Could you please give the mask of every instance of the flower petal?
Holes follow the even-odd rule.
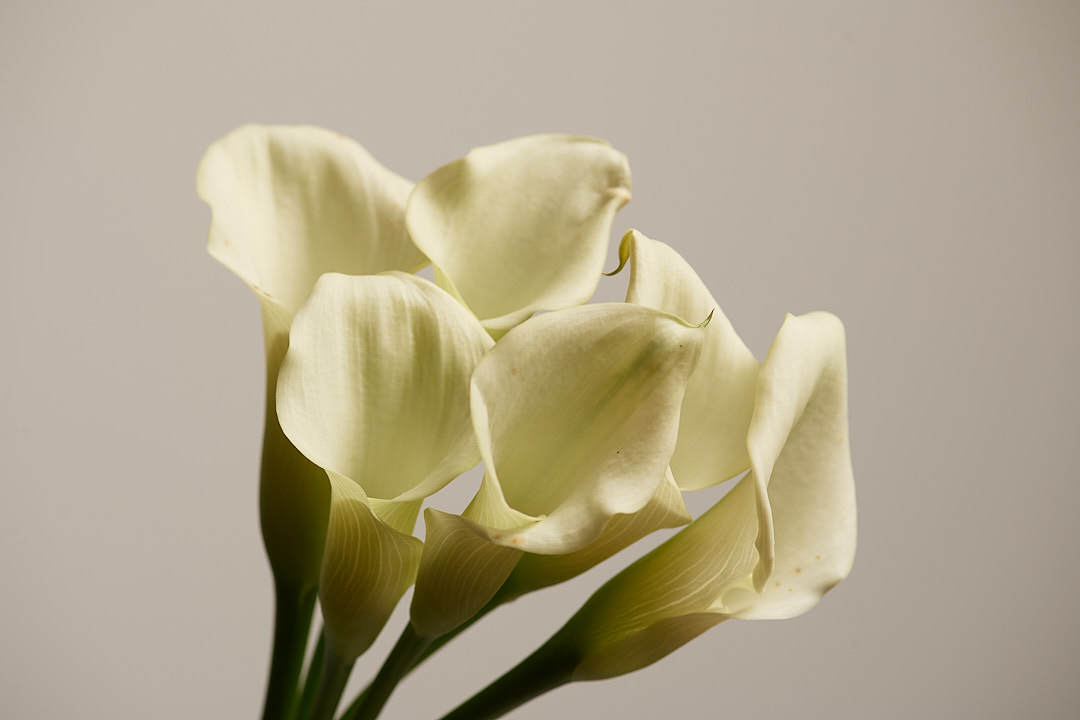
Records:
[[[784,619],[808,611],[829,590],[849,574],[853,563],[856,543],[856,513],[854,483],[849,444],[845,342],[842,323],[829,313],[817,312],[797,317],[789,315],[771,347],[759,377],[756,409],[747,440],[754,473],[766,479],[774,534],[774,565],[760,594],[741,592],[725,599],[726,614],[743,619]],[[762,579],[757,568],[754,581]]]
[[[697,318],[716,310],[706,332],[703,350],[697,369],[689,381],[681,415],[679,437],[671,464],[674,477],[682,490],[694,490],[720,484],[749,468],[745,440],[754,406],[755,381],[759,366],[697,274],[683,258],[667,245],[631,229],[620,242],[620,269],[629,259],[631,270],[626,301],[651,307],[688,319]]]
[[[713,610],[714,602],[733,586],[747,581],[755,563],[756,505],[753,479],[745,476],[719,502],[697,520],[607,582],[556,635],[574,643],[584,658],[573,676],[577,680],[608,678],[644,667],[656,661],[724,618]]]
[[[375,499],[411,504],[411,518],[398,518],[394,525],[409,532],[421,499],[445,486],[449,481],[478,462],[479,456],[469,420],[469,377],[492,341],[472,315],[444,292],[420,277],[395,272],[376,276],[324,275],[293,323],[289,351],[282,366],[278,388],[278,410],[282,428],[295,445],[316,464],[359,484],[384,519],[391,519],[392,509]]]
[[[422,544],[417,538],[393,529],[377,518],[360,486],[348,478],[328,471],[331,487],[331,502],[325,555],[319,590],[319,596],[328,640],[337,654],[348,660],[355,659],[373,643],[405,590],[413,583],[419,566]]]
[[[408,201],[406,220],[415,243],[435,264],[437,282],[461,300],[482,320],[486,328],[497,337],[537,311],[569,307],[587,302],[599,282],[615,211],[630,199],[630,174],[626,157],[600,140],[562,135],[536,135],[474,149],[466,157],[446,165],[420,181]]]
[[[490,542],[481,528],[467,519],[428,508],[425,512],[425,543],[411,609],[411,624],[419,635],[430,638],[436,638],[457,627],[473,616],[494,596],[522,555],[522,551]]]
[[[500,592],[509,600],[530,592],[566,581],[586,571],[655,531],[685,525],[692,520],[670,470],[668,470],[663,481],[647,505],[636,513],[613,516],[598,538],[579,550],[561,555],[526,554],[514,568]]]
[[[472,415],[478,443],[485,462],[487,484],[463,515],[479,523],[510,520],[490,527],[492,541],[540,554],[561,554],[577,551],[598,537],[613,516],[636,513],[652,499],[664,478],[677,433],[679,408],[686,383],[700,352],[703,330],[670,315],[637,305],[614,303],[578,307],[537,316],[502,339],[481,361],[472,379]]]
[[[208,243],[209,252],[253,287],[280,303],[292,316],[299,308],[322,273],[373,274],[388,270],[416,271],[427,262],[409,239],[404,226],[404,206],[413,184],[382,166],[357,143],[336,133],[316,127],[244,125],[211,145],[202,159],[197,173],[197,191],[213,212]]]
[[[614,516],[597,539],[580,549],[564,555],[536,555],[491,541],[492,531],[473,520],[428,509],[425,513],[427,528],[426,540],[412,605],[412,624],[419,634],[435,638],[455,628],[475,615],[498,593],[500,603],[508,602],[527,593],[565,581],[587,570],[655,530],[685,524],[691,520],[669,470],[654,496],[644,508],[634,514]],[[509,516],[510,523],[518,521],[517,517]]]

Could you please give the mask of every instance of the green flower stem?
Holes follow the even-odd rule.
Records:
[[[275,586],[275,625],[272,655],[264,706],[263,720],[293,720],[296,705],[299,681],[317,594],[316,589],[302,590],[289,583],[277,582]]]
[[[438,650],[487,614],[506,602],[513,600],[517,596],[501,599],[501,594],[497,594],[494,598],[471,618],[467,621],[453,630],[437,638],[429,640],[422,650],[412,661],[410,667],[400,676],[399,681],[408,675]],[[339,720],[359,720],[358,712],[372,686],[369,684],[352,703],[346,711],[340,716]]]
[[[325,658],[325,634],[321,632],[303,684],[297,711],[294,716],[296,720],[304,720],[309,717],[314,703],[316,691],[321,677]]]
[[[434,639],[420,636],[410,623],[405,628],[396,644],[375,678],[366,690],[354,716],[356,720],[375,720],[378,716],[397,684],[410,672],[418,658]]]
[[[357,714],[367,695],[370,685],[370,683],[354,700],[344,713],[337,720],[355,720]]]
[[[325,643],[323,671],[320,678],[313,709],[307,720],[333,720],[334,715],[356,659],[347,660],[338,653],[331,643]]]
[[[515,667],[451,712],[443,716],[442,720],[492,720],[547,692],[570,682],[575,668],[581,660],[580,654],[571,646],[556,636]]]

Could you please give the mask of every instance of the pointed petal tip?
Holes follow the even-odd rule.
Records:
[[[630,257],[630,244],[633,240],[637,231],[632,229],[626,232],[621,239],[618,250],[619,256],[619,260],[618,267],[612,271],[603,274],[606,276],[611,277],[621,272],[628,262]]]
[[[608,272],[604,272],[603,275],[607,277],[612,277],[618,274],[622,271],[625,266],[627,262],[628,256],[623,256],[621,253],[618,265],[614,270]]]

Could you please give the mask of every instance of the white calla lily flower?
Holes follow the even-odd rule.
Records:
[[[601,140],[563,135],[534,135],[479,148],[423,178],[409,198],[405,219],[414,242],[432,261],[437,283],[468,306],[496,338],[538,311],[566,308],[587,302],[597,287],[606,255],[613,214],[630,199],[630,172],[626,157]]]
[[[323,275],[293,323],[289,350],[280,370],[277,403],[282,430],[303,454],[327,473],[331,488],[330,519],[319,591],[328,646],[349,662],[370,646],[403,592],[413,583],[423,544],[411,534],[422,500],[480,461],[469,413],[469,379],[481,358],[494,343],[476,319],[454,299],[425,279],[401,273],[387,273],[375,276]]]
[[[413,184],[386,169],[358,144],[336,133],[316,127],[244,125],[211,145],[203,157],[197,173],[197,193],[213,210],[207,250],[253,289],[260,302],[266,346],[267,398],[260,490],[260,513],[265,545],[277,581],[312,589],[318,581],[325,538],[329,492],[324,473],[301,456],[280,432],[274,401],[279,367],[287,350],[290,322],[323,272],[371,274],[389,270],[415,271],[427,262],[409,239],[404,224],[404,206]]]
[[[524,553],[546,556],[573,556],[560,566],[541,569],[553,583],[584,570],[649,531],[687,522],[688,516],[667,469],[678,431],[679,411],[685,387],[701,352],[703,329],[671,315],[638,305],[616,303],[585,306],[539,315],[508,334],[481,360],[472,379],[471,412],[485,471],[481,489],[460,518],[428,509],[428,536],[412,608],[412,623],[419,634],[434,638],[464,622],[490,600]],[[539,586],[536,579],[526,580],[522,586]]]
[[[790,618],[807,611],[851,571],[856,537],[855,501],[848,435],[845,349],[842,324],[828,313],[813,313],[798,317],[788,316],[759,373],[755,409],[746,441],[752,469],[719,503],[669,540],[612,579],[591,598],[546,647],[557,647],[578,661],[570,679],[585,680],[612,677],[650,665],[724,619]],[[762,530],[757,486],[765,486],[771,532]]]

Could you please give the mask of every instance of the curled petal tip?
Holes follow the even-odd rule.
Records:
[[[620,186],[616,186],[607,189],[607,193],[612,197],[620,201],[620,207],[625,205],[631,201],[632,197],[630,190],[625,187]]]
[[[603,275],[607,277],[611,277],[617,275],[625,266],[627,262],[628,256],[620,257],[620,261],[617,267],[612,271],[603,273]]]

